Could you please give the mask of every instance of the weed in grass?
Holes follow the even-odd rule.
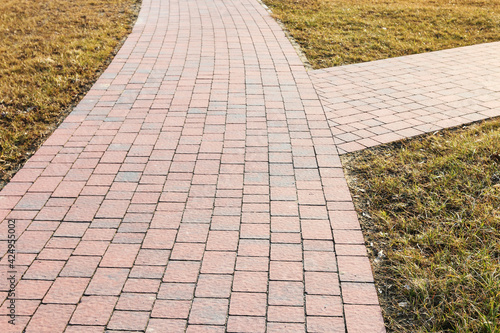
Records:
[[[0,3],[0,71],[0,186],[19,166],[54,128],[67,112],[69,107],[79,101],[83,94],[97,78],[119,43],[130,30],[138,8],[138,0],[5,0]]]
[[[265,4],[270,7],[276,18],[283,22],[296,41],[300,44],[303,51],[314,68],[321,68],[363,62],[431,51],[500,40],[500,0],[477,1],[473,0],[264,0]]]
[[[458,130],[452,130],[344,156],[343,161],[347,171],[350,184],[360,216],[371,249],[377,284],[381,292],[385,318],[389,329],[398,332],[500,332],[500,119]],[[385,253],[384,260],[376,254]]]

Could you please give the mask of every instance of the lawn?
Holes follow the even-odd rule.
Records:
[[[388,332],[500,332],[500,120],[490,120],[483,123],[445,131],[345,155],[342,158],[349,184],[361,222],[373,267]],[[480,1],[468,0],[264,0],[278,20],[282,22],[301,48],[314,68],[319,68],[356,63],[500,40],[500,0]]]
[[[314,68],[321,68],[363,62],[400,56],[500,40],[500,0],[263,0],[270,7],[275,17],[283,22],[296,41],[300,44],[303,51]]]
[[[139,0],[5,0],[0,2],[0,83],[0,188],[45,139],[70,111],[71,107],[79,101],[109,62],[120,43],[130,31],[138,11]]]
[[[349,184],[361,220],[372,261],[388,328],[396,332],[500,332],[500,120],[493,120],[461,129],[450,130],[343,156],[343,163],[347,171]]]

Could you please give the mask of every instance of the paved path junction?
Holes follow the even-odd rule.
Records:
[[[497,115],[499,87],[488,75],[500,72],[477,68],[488,62],[471,62],[467,72],[477,74],[473,82],[458,79],[465,73],[452,66],[453,50],[339,68],[307,72],[283,31],[257,0],[145,0],[133,31],[113,61],[86,96],[0,194],[0,332],[169,332],[385,332],[366,248],[338,154],[456,124],[456,117],[465,122]],[[483,58],[498,50],[498,43],[460,49]],[[17,236],[15,266],[10,268],[7,237],[11,234]],[[8,290],[15,289],[16,326],[10,325]],[[441,68],[421,63],[420,56],[440,61]],[[481,96],[469,103],[465,86]],[[463,110],[472,105],[473,112],[454,114],[458,102]],[[433,126],[402,126],[414,119]],[[426,89],[431,81],[450,90]],[[392,134],[381,138],[382,127]],[[402,86],[412,89],[411,96],[406,95]],[[460,52],[459,66],[465,63]],[[390,79],[399,72],[401,79]]]

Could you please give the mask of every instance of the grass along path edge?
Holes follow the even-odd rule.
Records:
[[[342,160],[369,251],[386,324],[390,332],[500,332],[500,118],[458,128],[451,129],[342,156]]]
[[[110,62],[126,37],[131,31],[140,7],[140,0],[48,0],[44,1],[22,0],[8,0],[0,3],[0,73],[0,189],[6,183],[52,132],[90,88]]]

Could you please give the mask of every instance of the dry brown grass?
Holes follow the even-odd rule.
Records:
[[[386,323],[390,330],[396,332],[500,332],[500,119],[457,130],[449,130],[419,138],[375,148],[344,156],[343,161],[349,176],[349,182],[370,250],[374,265],[377,285],[382,292],[381,297]]]
[[[69,107],[79,101],[84,93],[96,79],[109,60],[118,44],[129,32],[137,13],[139,0],[5,0],[0,2],[0,74],[0,183],[8,179],[10,175],[42,141],[68,111]]]
[[[314,68],[323,68],[438,50],[500,40],[500,0],[327,0],[263,0],[273,11],[276,18],[282,21],[299,44]]]

